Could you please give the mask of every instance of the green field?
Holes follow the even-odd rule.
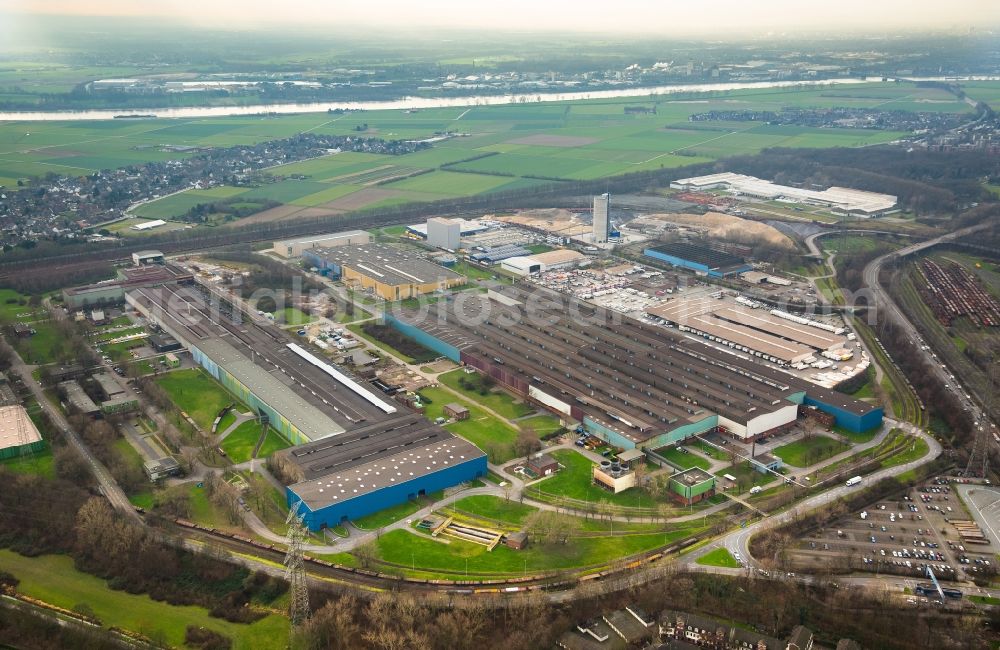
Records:
[[[712,566],[728,568],[739,568],[741,565],[726,548],[717,548],[704,555],[696,560],[697,564],[705,566]]]
[[[471,415],[468,419],[447,424],[446,428],[475,444],[488,454],[491,462],[503,462],[514,457],[513,444],[517,436],[517,431],[472,403],[457,397],[441,388],[422,388],[418,393],[432,400],[424,409],[425,416],[432,420],[443,416],[443,406],[449,403],[460,403],[469,409]]]
[[[29,297],[11,289],[4,288],[0,290],[0,322],[8,322],[31,321],[45,316],[45,310],[40,307],[31,307],[29,304]]]
[[[472,495],[456,501],[451,508],[456,511],[482,518],[506,523],[516,527],[523,523],[528,516],[537,511],[536,507],[490,495]]]
[[[28,455],[5,459],[0,459],[0,468],[4,468],[15,473],[39,475],[48,478],[53,478],[55,474],[54,458],[50,446],[46,443],[45,448],[38,452]]]
[[[442,498],[443,494],[439,491],[420,499],[408,501],[382,510],[360,518],[353,522],[357,527],[366,530],[376,530],[411,515],[427,505]]]
[[[459,369],[438,376],[438,382],[460,393],[469,399],[492,410],[501,416],[510,419],[521,417],[534,412],[534,407],[514,399],[511,395],[498,388],[487,389],[485,395],[475,390],[470,390],[460,385],[460,381],[464,380],[478,386],[482,376],[478,373],[467,374],[464,370]]]
[[[291,326],[298,326],[310,323],[317,319],[294,307],[286,307],[275,314],[277,320],[282,323]]]
[[[727,122],[688,122],[689,115],[715,109],[779,110],[785,107],[880,107],[903,110],[968,112],[971,108],[944,91],[905,83],[845,84],[831,87],[774,88],[613,99],[446,108],[411,113],[400,110],[374,110],[364,113],[370,134],[389,139],[422,139],[459,128],[466,136],[437,141],[431,148],[402,156],[344,152],[270,168],[275,181],[254,188],[224,187],[183,192],[137,207],[136,214],[152,218],[175,218],[197,204],[235,197],[248,201],[272,199],[304,210],[315,207],[349,210],[502,191],[567,180],[596,179],[639,171],[684,166],[734,155],[754,153],[768,147],[858,147],[894,140],[902,134],[868,129],[820,128]],[[35,123],[28,138],[19,123],[0,124],[0,183],[13,186],[19,178],[33,179],[49,172],[76,175],[149,161],[179,159],[191,155],[166,151],[165,144],[213,147],[253,144],[306,132],[352,136],[356,121],[318,113],[289,115],[121,121]],[[656,115],[626,115],[623,108],[640,102],[656,105]],[[992,97],[997,92],[992,86],[977,86]],[[421,170],[429,171],[409,178],[392,179]]]
[[[716,460],[725,461],[729,459],[729,455],[724,451],[699,440],[693,446],[710,457]]]
[[[19,579],[18,592],[60,607],[70,609],[79,604],[87,604],[106,627],[114,626],[152,636],[161,636],[173,647],[183,646],[185,629],[189,625],[205,627],[232,638],[235,649],[248,650],[286,648],[289,624],[286,618],[273,614],[250,625],[237,624],[209,616],[205,608],[194,606],[176,606],[152,600],[148,595],[135,595],[110,589],[105,581],[75,569],[71,557],[51,555],[32,558],[24,557],[7,550],[0,550],[0,569],[10,572]]]
[[[63,345],[63,338],[53,321],[37,321],[31,323],[31,327],[37,332],[29,337],[19,339],[15,341],[15,347],[26,364],[46,364],[56,362],[64,352]]]
[[[254,420],[249,420],[242,423],[219,444],[233,463],[240,463],[250,460],[253,451],[260,436],[261,425]],[[273,428],[269,428],[266,438],[258,454],[257,458],[266,458],[276,451],[291,446]]]
[[[500,544],[491,552],[481,545],[456,539],[445,539],[440,541],[404,530],[393,530],[381,536],[376,542],[379,556],[382,560],[407,569],[414,567],[432,572],[452,572],[452,578],[459,578],[468,566],[469,575],[475,574],[497,576],[605,565],[626,556],[656,548],[686,536],[692,532],[692,528],[679,528],[668,532],[581,538],[571,539],[569,543],[550,546],[531,545],[517,552]]]
[[[564,467],[557,473],[526,488],[526,494],[534,495],[536,490],[550,496],[561,496],[596,504],[603,500],[615,505],[634,507],[651,507],[657,503],[652,497],[640,490],[631,489],[615,494],[593,484],[591,475],[592,461],[574,450],[555,450],[551,455]]]
[[[516,424],[522,428],[529,428],[535,431],[541,437],[554,433],[564,428],[556,417],[549,415],[537,415],[517,420]]]
[[[782,459],[785,464],[797,467],[804,467],[819,462],[849,449],[849,446],[841,442],[825,436],[817,435],[809,438],[804,438],[775,448],[772,453]]]
[[[708,470],[712,464],[700,455],[681,450],[675,447],[667,449],[661,449],[656,452],[678,468],[683,470],[695,467],[704,470]]]
[[[236,401],[221,385],[201,369],[182,369],[160,375],[155,380],[169,395],[178,408],[189,415],[203,430],[210,431],[215,418],[223,407]]]

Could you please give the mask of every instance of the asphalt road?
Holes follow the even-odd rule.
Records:
[[[988,224],[979,224],[909,246],[875,259],[864,269],[863,276],[865,285],[871,290],[875,298],[875,308],[888,315],[891,321],[904,332],[915,347],[914,353],[922,355],[930,368],[932,375],[941,383],[956,386],[955,396],[963,408],[967,408],[977,421],[989,423],[979,403],[965,396],[972,393],[961,387],[960,381],[952,378],[952,373],[933,356],[929,348],[925,350],[920,348],[927,346],[915,325],[909,320],[878,280],[882,267],[891,259],[907,256],[985,228]]]
[[[926,463],[938,457],[942,452],[942,447],[934,438],[910,425],[895,422],[887,419],[887,425],[903,428],[924,439],[929,447],[929,453],[920,459],[901,465],[884,469],[866,476],[860,485],[849,487],[842,485],[803,500],[790,509],[768,517],[724,536],[695,553],[688,554],[682,562],[693,565],[698,558],[710,551],[720,547],[725,548],[734,555],[739,554],[743,563],[750,568],[759,568],[749,551],[749,541],[752,536],[767,529],[776,527],[788,522],[799,514],[831,503],[851,492],[872,484],[882,478],[903,473]],[[711,570],[716,568],[697,565],[700,570]]]
[[[12,370],[19,375],[32,392],[36,400],[52,421],[62,432],[69,444],[73,446],[84,460],[105,495],[113,507],[127,516],[137,521],[142,520],[124,493],[105,467],[89,450],[77,434],[69,425],[63,413],[49,402],[41,387],[32,375],[32,367],[26,365],[16,351],[12,349],[13,357]]]

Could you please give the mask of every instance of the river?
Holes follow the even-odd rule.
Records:
[[[831,86],[844,84],[881,83],[881,78],[843,78],[815,81],[781,81],[685,84],[573,92],[543,92],[432,98],[412,97],[390,100],[347,102],[325,102],[266,104],[243,106],[213,106],[148,109],[144,108],[110,109],[71,111],[28,111],[0,112],[0,121],[76,121],[113,119],[117,116],[140,115],[153,115],[159,118],[202,118],[245,115],[321,113],[332,109],[361,110],[423,109],[449,107],[466,107],[513,104],[543,101],[563,101],[651,96],[683,93],[795,87],[804,86]],[[997,76],[967,76],[963,77],[928,77],[907,79],[911,81],[942,81],[997,80]]]

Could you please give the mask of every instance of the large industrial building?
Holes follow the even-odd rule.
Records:
[[[524,276],[558,269],[575,267],[589,263],[589,259],[581,252],[569,249],[559,249],[531,255],[509,257],[501,260],[501,268],[515,275]]]
[[[853,431],[865,431],[881,424],[882,410],[743,357],[649,323],[645,323],[553,292],[548,300],[530,299],[525,288],[511,287],[499,295],[493,292],[432,304],[426,314],[389,314],[386,321],[422,344],[455,361],[475,367],[519,395],[560,415],[565,421],[582,423],[587,431],[619,447],[656,449],[709,431],[719,431],[747,441],[787,427],[796,421],[801,406],[812,406],[833,415],[837,424]]]
[[[714,298],[707,297],[694,299],[676,298],[646,310],[649,315],[675,325],[683,331],[689,331],[714,341],[723,343],[773,362],[791,365],[802,362],[818,354],[844,349],[849,345],[846,338],[835,333],[773,316],[765,310],[756,310],[723,302]]]
[[[0,407],[0,460],[40,451],[44,448],[44,443],[38,430],[22,405],[9,405]]]
[[[430,261],[414,250],[382,243],[375,243],[367,245],[331,248],[314,248],[303,252],[303,257],[323,273],[343,281],[349,286],[367,290],[387,301],[407,299],[464,284],[468,278]]]
[[[703,176],[680,179],[671,183],[671,188],[689,191],[702,191],[714,189],[726,189],[738,196],[745,196],[756,199],[794,202],[825,207],[856,216],[871,217],[882,216],[893,209],[897,202],[897,196],[835,186],[821,191],[793,187],[777,184],[751,176],[728,172]]]
[[[294,464],[301,480],[288,487],[289,506],[301,501],[305,522],[311,530],[335,526],[385,508],[487,475],[487,456],[474,445],[429,422],[419,414],[409,413],[392,419],[372,424],[335,437],[279,452]]]
[[[187,284],[193,282],[193,275],[183,268],[172,263],[150,263],[149,260],[157,255],[162,262],[162,253],[155,251],[142,251],[132,256],[136,266],[119,269],[116,279],[89,285],[63,289],[62,294],[65,307],[72,310],[95,306],[122,304],[125,300],[125,292],[131,288],[153,286]]]
[[[280,257],[293,258],[301,256],[304,251],[318,247],[331,248],[340,246],[369,244],[371,240],[370,233],[360,230],[352,230],[321,235],[316,235],[285,240],[277,241],[273,244],[272,252]]]
[[[469,237],[488,231],[490,227],[481,221],[460,219],[453,219],[458,222],[460,235],[462,237]],[[423,239],[427,239],[429,234],[427,222],[422,224],[414,224],[407,227],[407,232],[409,235]]]
[[[691,270],[698,274],[719,278],[738,275],[752,270],[752,267],[739,257],[703,246],[681,242],[675,242],[658,245],[644,250],[643,254],[653,259],[670,264],[674,266]]]
[[[286,453],[302,469],[297,481],[285,490],[289,506],[302,500],[311,529],[340,523],[344,517],[355,518],[486,474],[486,456],[476,447],[388,399],[384,395],[309,351],[267,320],[249,314],[235,315],[201,284],[188,287],[167,286],[133,289],[125,296],[130,305],[189,349],[196,362],[296,446]],[[390,465],[401,474],[389,477]]]

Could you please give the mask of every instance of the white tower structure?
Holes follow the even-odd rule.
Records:
[[[605,193],[599,196],[595,196],[593,202],[593,243],[607,243],[609,238],[610,230],[609,210],[610,204],[610,193]]]

